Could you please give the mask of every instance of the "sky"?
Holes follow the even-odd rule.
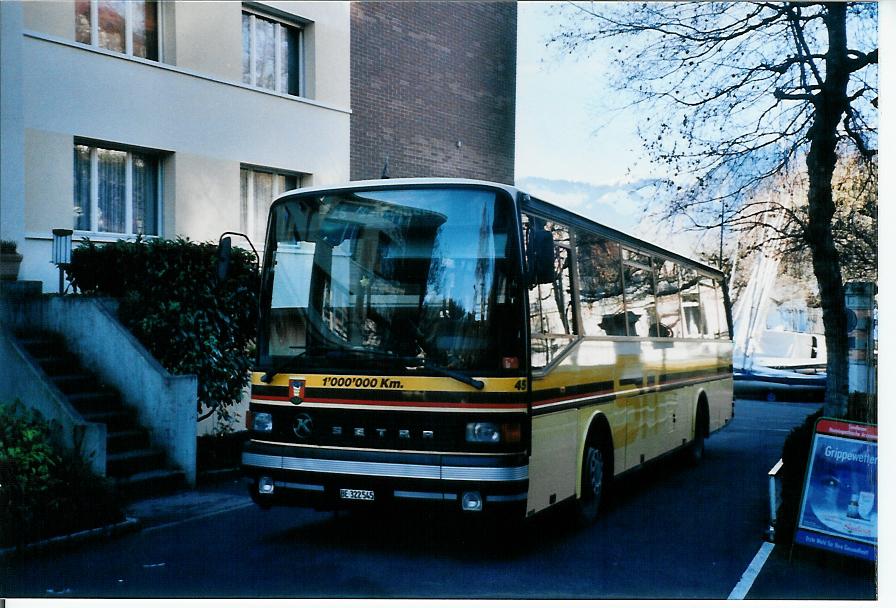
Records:
[[[675,233],[644,216],[643,209],[652,196],[651,180],[662,177],[662,172],[642,154],[641,142],[636,133],[637,121],[642,118],[637,109],[610,113],[605,109],[621,102],[606,81],[606,64],[602,59],[610,54],[595,43],[589,56],[570,56],[547,44],[550,35],[561,30],[556,3],[520,2],[518,8],[516,154],[516,185],[537,196],[607,225],[649,240],[667,248],[692,256],[719,236],[706,233]],[[896,2],[881,2],[879,32],[885,32],[896,22]],[[881,167],[894,166],[887,149],[889,123],[882,119],[881,139]],[[880,74],[882,105],[886,101],[887,74],[894,75],[887,61],[882,60]],[[881,171],[881,192],[890,192],[888,171]],[[889,56],[887,36],[880,36],[883,59]],[[881,208],[881,223],[886,221],[884,204]]]
[[[516,185],[530,193],[599,222],[643,238],[656,240],[659,245],[691,256],[707,235],[665,233],[658,239],[658,226],[643,216],[643,208],[653,195],[652,182],[661,174],[641,155],[641,143],[636,132],[638,116],[636,112],[607,111],[620,102],[606,82],[605,54],[596,43],[589,55],[568,55],[547,44],[549,37],[560,29],[555,3],[524,2],[518,5],[516,167]]]
[[[635,122],[633,112],[609,114],[601,110],[605,103],[614,93],[603,83],[605,66],[602,52],[588,56],[563,54],[546,43],[551,34],[558,32],[560,27],[555,11],[556,5],[539,3],[519,3],[518,7],[517,86],[517,177],[538,176],[582,182],[609,184],[625,180],[638,155],[640,145],[635,136]],[[644,169],[634,177],[648,177]]]

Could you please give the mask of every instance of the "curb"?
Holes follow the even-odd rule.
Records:
[[[108,538],[115,537],[139,530],[141,525],[138,519],[127,516],[124,521],[92,529],[85,530],[30,543],[21,548],[12,547],[0,548],[0,560],[15,555],[23,556],[35,554],[50,549],[75,546],[100,538]]]

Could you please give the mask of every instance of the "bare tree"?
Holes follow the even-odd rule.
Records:
[[[566,23],[550,42],[570,54],[612,47],[611,85],[628,95],[628,108],[637,106],[642,120],[638,131],[652,160],[663,163],[669,173],[666,216],[686,216],[695,226],[716,227],[760,221],[761,215],[750,210],[755,202],[768,209],[767,193],[789,176],[803,175],[806,182],[805,211],[791,210],[790,231],[779,236],[793,241],[793,228],[811,252],[813,271],[818,283],[828,356],[826,415],[845,416],[848,394],[846,315],[841,258],[835,243],[834,222],[836,208],[832,179],[840,157],[845,153],[867,168],[859,173],[873,180],[863,187],[876,190],[877,124],[877,6],[872,3],[836,3],[754,2],[571,3],[564,8]]]

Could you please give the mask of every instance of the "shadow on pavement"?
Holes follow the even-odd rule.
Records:
[[[335,547],[350,550],[360,549],[391,554],[399,552],[409,555],[431,556],[434,552],[444,557],[486,562],[501,561],[562,546],[587,530],[577,522],[573,501],[567,501],[523,521],[511,521],[443,509],[434,511],[408,507],[396,511],[374,510],[340,511],[311,522],[265,538],[266,543],[292,545],[299,543],[319,546],[328,550]],[[589,529],[605,527],[609,516],[644,494],[653,491],[658,484],[693,470],[680,454],[672,454],[614,481],[611,492],[601,507],[602,512],[598,519]]]

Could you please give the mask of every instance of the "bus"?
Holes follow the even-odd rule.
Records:
[[[524,518],[561,503],[573,503],[584,522],[593,520],[613,478],[679,449],[699,462],[706,438],[733,419],[732,345],[721,293],[722,274],[711,267],[610,228],[503,184],[459,179],[387,179],[289,191],[275,199],[270,210],[261,273],[259,336],[246,425],[250,434],[240,459],[252,499],[260,506],[295,505],[337,510],[367,504],[391,508],[414,503],[456,511],[489,513]]]

